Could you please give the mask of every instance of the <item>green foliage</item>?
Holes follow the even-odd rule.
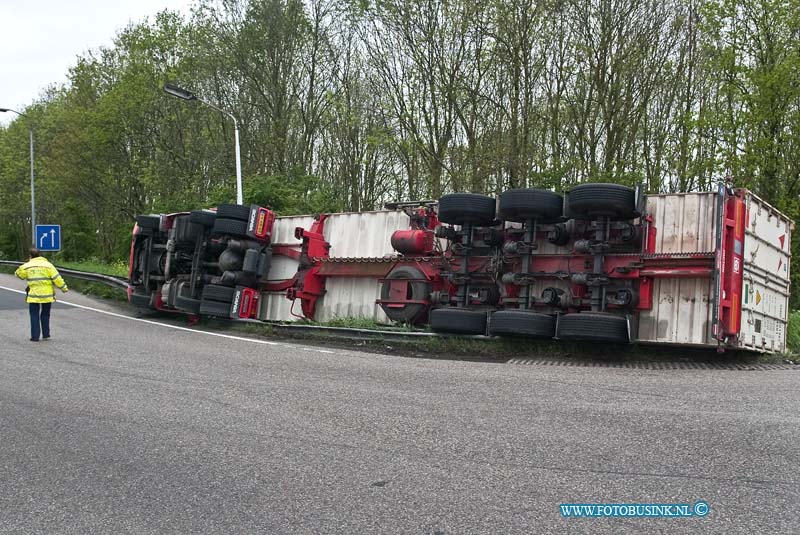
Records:
[[[342,204],[335,195],[318,177],[307,175],[296,170],[285,175],[259,176],[251,177],[243,187],[243,196],[247,203],[254,203],[269,207],[280,215],[312,214],[326,212],[336,212],[342,210]]]
[[[374,319],[362,317],[337,317],[329,321],[321,323],[322,326],[334,327],[379,330],[387,327],[388,326],[376,323]]]
[[[57,267],[75,270],[114,276],[121,277],[127,277],[128,273],[128,261],[118,260],[112,263],[105,263],[97,258],[91,258],[81,261],[61,261],[57,255],[51,259]]]
[[[787,334],[787,347],[790,353],[795,354],[800,354],[800,310],[795,310],[790,313]]]
[[[116,301],[127,302],[128,299],[125,291],[105,284],[88,281],[67,276],[64,276],[65,280],[71,292],[76,291],[89,296],[112,300]]]

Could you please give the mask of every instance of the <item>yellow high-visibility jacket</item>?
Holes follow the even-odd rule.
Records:
[[[68,290],[67,285],[54,266],[42,256],[32,259],[18,268],[15,272],[16,277],[28,281],[27,303],[47,303],[55,301],[55,289],[54,284],[64,292]]]

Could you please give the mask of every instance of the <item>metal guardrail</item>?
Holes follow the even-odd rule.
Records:
[[[128,286],[128,282],[123,278],[102,274],[81,271],[64,268],[56,266],[59,272],[63,275],[93,282],[101,283],[122,290],[127,290]],[[21,266],[23,262],[16,261],[0,260],[0,265],[15,266]]]

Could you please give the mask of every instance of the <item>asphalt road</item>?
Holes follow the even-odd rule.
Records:
[[[136,320],[132,311],[71,293],[53,308],[52,341],[29,343],[27,315],[22,295],[0,289],[0,533],[261,533],[412,534],[549,533],[800,533],[800,371],[651,370],[533,366],[412,359],[202,333]],[[707,517],[564,519],[559,511],[560,503],[694,503],[702,499],[711,506]],[[0,275],[0,287],[22,288],[12,276]],[[118,317],[67,303],[122,313]]]

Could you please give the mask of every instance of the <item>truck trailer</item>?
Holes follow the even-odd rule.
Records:
[[[511,189],[496,198],[472,193],[453,193],[431,201],[392,203],[380,211],[278,217],[266,207],[230,205],[184,213],[137,216],[131,248],[128,297],[133,305],[189,315],[267,321],[328,320],[344,317],[367,317],[379,323],[427,324],[435,332],[454,335],[479,335],[619,343],[652,343],[785,352],[793,221],[748,190],[721,185],[713,192],[645,195],[643,188],[586,182],[562,195],[544,189]]]

